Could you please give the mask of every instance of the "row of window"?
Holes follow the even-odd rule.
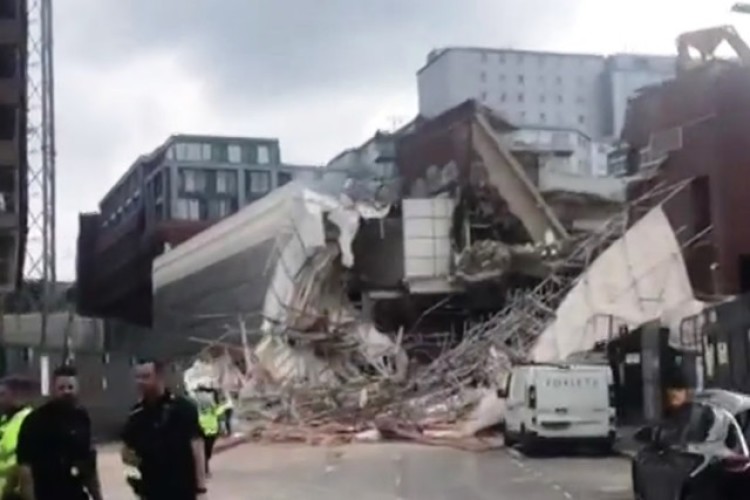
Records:
[[[524,86],[528,80],[527,75],[519,74],[514,78],[517,83]],[[486,72],[482,71],[479,75],[480,82],[487,83],[489,79]],[[503,73],[498,75],[498,81],[503,84],[507,82],[509,76]],[[575,77],[575,81],[576,85],[580,85],[584,84],[584,78],[580,75]],[[558,85],[563,85],[563,77],[558,75],[554,78],[554,82]],[[539,84],[545,84],[548,76],[540,75],[537,78]]]
[[[522,103],[526,102],[526,96],[523,92],[517,93],[517,102]],[[507,93],[503,92],[499,96],[499,102],[505,102],[509,101]],[[557,93],[555,101],[559,104],[564,104],[564,96]],[[539,102],[543,104],[547,103],[548,97],[542,93],[539,97]],[[576,104],[582,105],[586,102],[584,97],[578,96],[575,100]],[[486,101],[488,97],[488,91],[481,91],[481,97],[483,101]]]
[[[539,65],[543,66],[548,63],[556,63],[559,65],[575,60],[578,65],[595,64],[599,66],[603,64],[603,58],[565,55],[542,54],[510,53],[501,52],[496,54],[490,51],[486,52],[480,52],[479,56],[481,63],[487,63],[495,60],[502,65],[511,60],[521,64],[527,60],[536,60]],[[497,57],[489,57],[492,55]]]
[[[546,112],[541,112],[536,116],[538,117],[534,123],[544,124],[553,123],[560,125],[569,124],[569,121],[563,119],[561,115],[557,115],[557,119],[555,122]],[[528,113],[525,111],[521,111],[517,113],[513,113],[512,111],[505,111],[507,118],[511,120],[515,119],[523,122],[527,122],[527,120],[534,120],[532,113]],[[580,125],[586,125],[586,119],[585,115],[577,115],[577,123]],[[485,101],[483,97],[483,101]]]
[[[238,172],[231,170],[212,170],[184,168],[179,171],[179,188],[181,192],[197,194],[202,193],[210,193],[234,195],[238,189]],[[272,186],[271,171],[247,171],[245,177],[246,191],[249,195],[264,194],[271,190]],[[285,172],[278,172],[278,185],[280,186],[292,180],[292,174]]]
[[[196,198],[183,198],[178,199],[175,205],[175,213],[173,214],[175,219],[190,220],[214,220],[223,218],[233,213],[237,210],[237,200],[233,198],[204,200]]]
[[[271,164],[271,151],[269,145],[261,144],[239,144],[215,142],[209,143],[185,142],[175,144],[167,150],[167,158],[171,160],[194,162],[204,162],[260,164]]]
[[[214,170],[183,168],[179,170],[179,190],[183,195],[176,201],[174,218],[188,220],[211,220],[226,217],[237,210],[238,172],[234,170]],[[271,191],[273,185],[270,171],[247,171],[245,177],[245,193],[249,200],[257,199]],[[154,177],[151,184],[154,203],[154,209],[157,220],[163,220],[168,218],[163,195],[165,182],[163,176],[164,172]],[[135,209],[140,198],[140,190],[134,196],[108,216],[103,223],[104,227],[116,225],[123,217]],[[293,173],[280,171],[276,174],[279,187],[293,180]],[[221,195],[213,199],[205,199],[204,196]]]
[[[104,212],[105,218],[102,224],[105,227],[116,225],[121,220],[130,214],[136,211],[140,200],[141,195],[140,190],[138,190],[122,204],[117,208],[110,212]]]

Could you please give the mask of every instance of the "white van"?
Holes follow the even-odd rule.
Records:
[[[616,435],[613,379],[610,366],[602,365],[531,364],[514,366],[506,385],[507,408],[505,419],[505,444],[511,446],[518,442],[526,449],[547,442],[573,442],[589,441],[607,450],[613,447]]]

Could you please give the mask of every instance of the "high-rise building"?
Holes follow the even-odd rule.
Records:
[[[216,222],[300,175],[314,175],[315,168],[282,164],[279,144],[276,139],[175,135],[152,152],[137,159],[102,199],[97,213],[81,215],[78,248],[77,279],[79,311],[88,315],[120,318],[130,322],[148,325],[151,320],[151,262],[155,256],[191,237]]]
[[[597,137],[606,126],[600,104],[605,98],[602,77],[605,67],[604,57],[593,55],[574,55],[501,50],[490,50],[467,48],[448,48],[430,53],[427,64],[418,72],[419,104],[420,114],[431,118],[469,99],[475,99],[481,103],[502,112],[507,119],[519,127],[529,126],[577,129],[592,137]]]
[[[589,54],[568,54],[498,49],[466,48],[455,47],[431,51],[426,64],[417,72],[420,115],[433,117],[469,99],[473,99],[500,112],[503,116],[520,129],[528,129],[539,135],[560,135],[564,130],[576,131],[584,136],[577,140],[578,148],[593,148],[598,152],[602,142],[610,142],[620,134],[628,101],[642,87],[661,82],[674,77],[674,58],[666,56],[620,54],[607,57]],[[570,163],[576,174],[606,174],[599,165],[587,164],[587,172],[581,172],[577,161]],[[590,151],[573,151],[576,156],[594,158],[598,155]]]
[[[21,283],[23,273],[27,226],[27,176],[28,168],[26,146],[27,123],[26,116],[26,101],[27,91],[26,64],[28,55],[27,44],[27,16],[25,0],[5,0],[0,2],[0,292],[11,292]]]

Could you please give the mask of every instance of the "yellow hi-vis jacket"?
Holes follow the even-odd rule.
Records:
[[[202,405],[199,409],[199,423],[203,431],[206,436],[216,436],[219,432],[219,414],[217,405]]]
[[[27,416],[32,412],[32,408],[27,407],[19,411],[0,425],[0,493],[4,490],[9,477],[13,471],[17,463],[16,456],[16,451],[19,436],[22,425]]]

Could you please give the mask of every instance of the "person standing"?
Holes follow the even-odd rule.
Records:
[[[199,388],[196,392],[195,401],[199,414],[199,422],[203,435],[204,444],[205,466],[206,475],[210,478],[210,462],[213,452],[214,446],[219,434],[220,426],[220,408],[218,400],[218,393],[215,389]]]
[[[98,473],[96,452],[92,439],[91,421],[88,412],[79,402],[78,395],[79,389],[78,374],[74,367],[66,365],[53,370],[51,398],[32,412],[25,421],[20,434],[18,448],[18,458],[22,496],[26,500],[102,500],[102,495]]]
[[[11,500],[20,498],[21,491],[20,484],[20,475],[18,465],[18,449],[20,433],[25,421],[32,412],[32,408],[30,404],[31,396],[30,382],[16,377],[9,377],[0,381],[0,412],[2,412],[2,420],[0,424],[0,500]]]
[[[234,404],[232,394],[227,391],[224,394],[224,399],[220,406],[219,411],[222,427],[223,434],[228,437],[232,436],[232,424]]]
[[[145,359],[138,362],[135,367],[136,384],[142,398],[132,408],[122,433],[122,460],[126,465],[137,469],[139,476],[128,481],[142,500],[204,500],[207,494],[206,483],[204,442],[197,409],[193,403],[186,398],[172,393],[167,387],[165,379],[165,366],[155,359]]]

